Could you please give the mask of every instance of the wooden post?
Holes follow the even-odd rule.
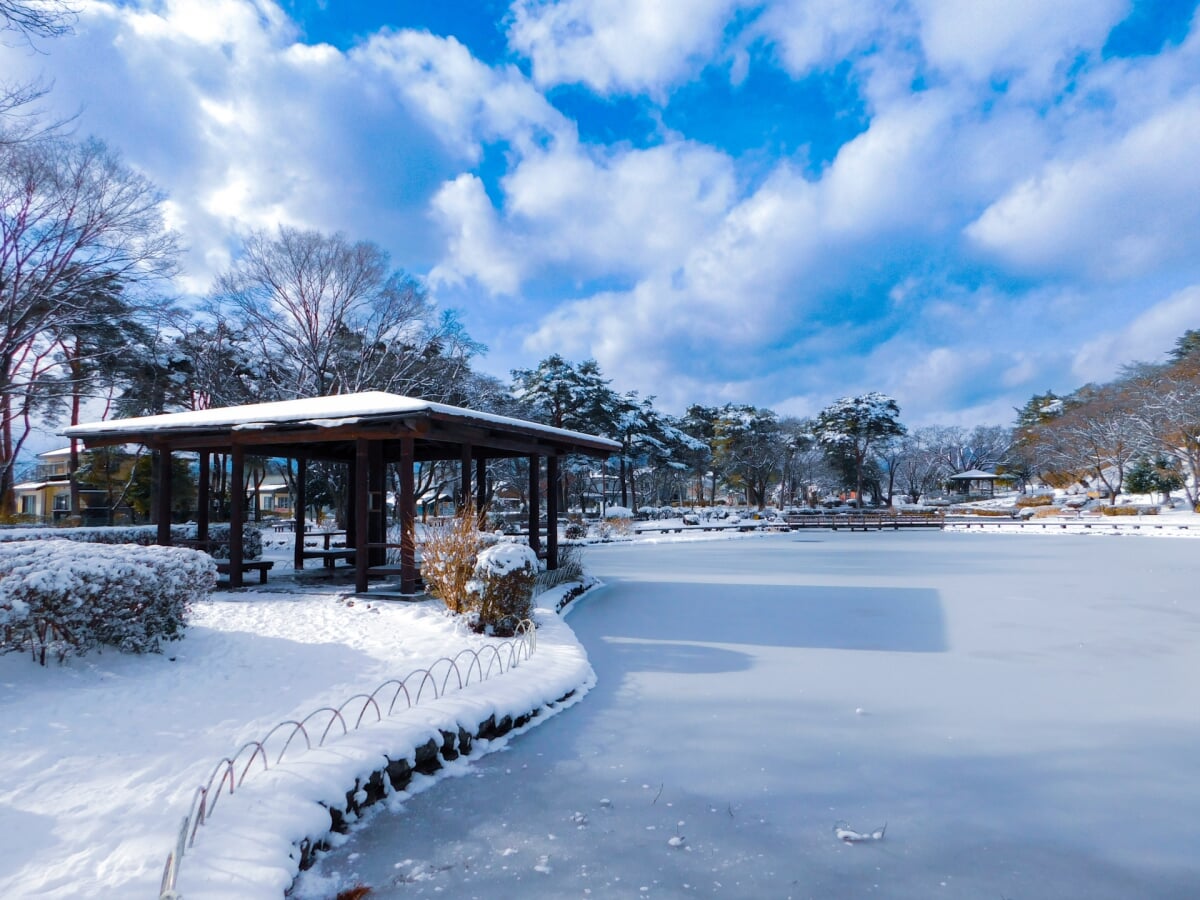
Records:
[[[244,490],[244,461],[245,453],[243,445],[233,444],[231,451],[231,494],[229,562],[230,566],[230,588],[240,588],[243,584],[242,574],[243,552],[243,531],[245,499]]]
[[[157,493],[155,499],[155,509],[157,526],[156,543],[163,546],[171,546],[171,486],[172,462],[170,449],[164,446],[154,450],[154,456],[158,463]]]
[[[475,506],[476,512],[481,528],[485,522],[484,518],[486,510],[488,496],[486,479],[487,475],[486,467],[487,461],[485,456],[477,456],[475,460],[476,476]]]
[[[201,450],[199,454],[197,497],[197,540],[202,542],[208,539],[210,507],[210,471],[211,455],[209,451]]]
[[[368,442],[368,469],[369,511],[368,544],[380,545],[370,549],[368,553],[370,565],[383,565],[386,561],[386,550],[387,516],[385,470],[383,455],[383,444],[377,440]]]
[[[368,588],[368,577],[367,572],[370,562],[368,556],[369,528],[369,453],[368,440],[359,437],[355,442],[354,478],[352,487],[355,499],[354,508],[354,540],[356,575],[356,592],[365,593]]]
[[[530,546],[536,554],[540,552],[540,468],[540,457],[532,454],[529,458],[529,513],[528,518],[529,536],[528,541]]]
[[[400,469],[401,539],[401,593],[410,595],[416,593],[415,530],[416,507],[415,502],[414,455],[414,440],[408,436],[400,439],[401,452],[399,465]]]
[[[470,444],[464,443],[461,448],[459,507],[458,511],[461,515],[470,503],[472,495],[471,488],[471,470],[472,448]]]
[[[548,522],[547,531],[547,570],[554,570],[558,568],[558,532],[559,496],[558,487],[559,461],[556,453],[552,452],[547,456],[547,518]]]
[[[297,460],[296,490],[295,505],[293,512],[295,533],[294,556],[294,568],[298,571],[303,569],[304,563],[304,542],[306,530],[306,524],[305,520],[307,500],[307,460],[300,456]]]

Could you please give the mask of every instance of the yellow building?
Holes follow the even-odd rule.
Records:
[[[36,520],[47,525],[70,514],[69,458],[71,451],[67,448],[39,453],[33,480],[15,484],[13,490],[16,514]]]

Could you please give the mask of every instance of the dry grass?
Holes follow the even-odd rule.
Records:
[[[472,599],[468,591],[468,584],[474,577],[476,557],[486,544],[479,527],[479,518],[472,507],[468,506],[459,517],[428,527],[422,546],[421,574],[429,594],[441,600],[452,612],[461,614],[471,610]]]
[[[536,592],[546,591],[563,583],[581,581],[584,576],[582,560],[583,552],[581,547],[577,545],[564,545],[560,544],[558,548],[558,568],[554,570],[547,570],[539,573],[536,579]]]
[[[1053,505],[1053,499],[1052,495],[1046,494],[1036,494],[1023,496],[1018,498],[1015,505],[1019,508],[1049,506]]]

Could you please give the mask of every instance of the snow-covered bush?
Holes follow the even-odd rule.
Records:
[[[106,526],[67,528],[24,528],[0,530],[0,542],[60,540],[94,544],[154,546],[157,539],[157,525],[140,526]],[[259,559],[262,552],[262,533],[260,527],[247,523],[243,529],[243,558],[247,560]],[[230,527],[228,523],[214,523],[209,525],[208,540],[218,546],[213,555],[219,558],[228,558],[228,550]],[[194,523],[171,525],[170,529],[172,541],[177,543],[197,538],[197,527]]]
[[[587,537],[587,527],[581,522],[569,522],[566,526],[564,532],[565,538],[569,540],[581,540]]]
[[[630,520],[634,517],[632,510],[626,507],[616,506],[608,506],[604,513],[605,518],[609,520],[620,520],[618,519]]]
[[[27,648],[44,663],[47,650],[63,659],[71,653],[83,653],[99,645],[112,646],[127,653],[157,652],[161,642],[181,639],[191,604],[207,595],[216,584],[216,563],[206,554],[185,548],[127,545],[85,545],[69,540],[0,543],[0,652]]]
[[[208,540],[214,543],[213,557],[220,559],[229,559],[230,529],[229,523],[215,523],[208,526]],[[243,560],[254,560],[261,557],[263,547],[262,530],[256,525],[244,524],[242,542],[243,550]],[[194,539],[196,534],[195,525],[183,526],[190,529],[190,539]]]
[[[504,542],[486,548],[479,553],[476,560],[474,575],[469,587],[476,609],[480,628],[489,633],[506,636],[513,634],[519,623],[531,616],[533,589],[539,566],[537,556],[527,544]]]

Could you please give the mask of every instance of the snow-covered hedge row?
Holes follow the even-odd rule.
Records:
[[[181,639],[191,604],[207,595],[216,584],[216,562],[207,554],[185,548],[129,545],[85,544],[60,539],[0,543],[0,652],[29,649],[44,663],[47,651],[62,658],[103,645],[134,653],[159,651],[160,642]]]
[[[110,526],[59,528],[20,528],[0,530],[0,543],[9,542],[56,540],[103,544],[134,544],[142,546],[154,545],[157,538],[157,525],[143,525],[139,526]],[[262,532],[257,526],[246,524],[243,530],[243,558],[248,560],[257,559],[262,555]],[[215,545],[213,555],[219,558],[228,558],[228,550],[230,527],[228,523],[209,524],[208,540]],[[177,542],[196,539],[197,528],[194,523],[171,525],[172,541]]]

